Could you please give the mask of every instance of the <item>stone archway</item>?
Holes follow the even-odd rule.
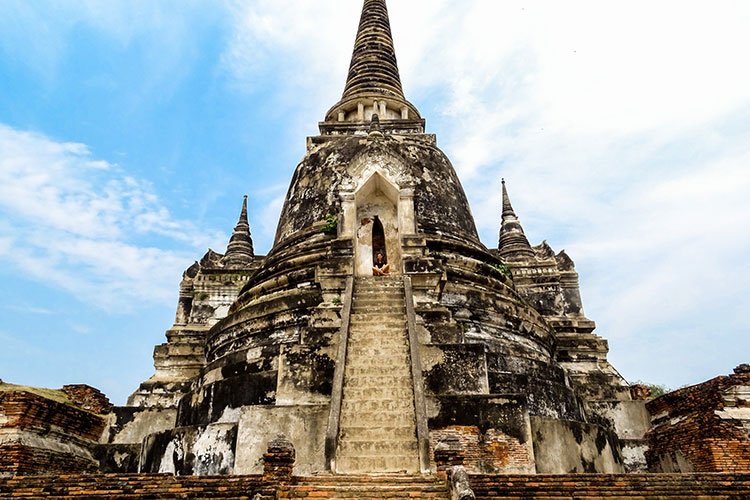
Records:
[[[399,222],[399,188],[378,172],[374,172],[368,179],[354,194],[354,201],[356,213],[354,233],[355,253],[355,276],[372,276],[374,246],[382,247],[389,263],[392,274],[401,274],[402,267]],[[383,241],[378,241],[381,236]]]

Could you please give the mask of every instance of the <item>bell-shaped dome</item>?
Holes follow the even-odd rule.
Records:
[[[355,195],[375,173],[386,179],[390,187],[398,191],[396,197],[413,198],[413,216],[416,227],[403,232],[407,234],[421,233],[444,234],[479,244],[479,239],[466,196],[454,169],[446,155],[434,144],[434,138],[425,134],[396,136],[371,133],[367,136],[350,135],[322,138],[309,152],[298,166],[291,182],[279,223],[276,238],[276,245],[328,217],[342,214],[342,207],[348,195]]]

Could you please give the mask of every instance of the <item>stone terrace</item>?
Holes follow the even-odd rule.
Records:
[[[521,475],[515,476],[471,475],[469,481],[478,500],[486,500],[499,498],[510,499],[540,498],[561,500],[626,499],[651,499],[658,500],[691,498],[737,500],[750,498],[750,474],[635,474],[619,475],[599,474],[573,474],[571,475]]]
[[[398,499],[402,498],[448,500],[449,494],[446,482],[434,477],[408,476],[335,476],[308,478],[295,478],[288,484],[271,482],[260,476],[204,477],[150,474],[146,475],[73,475],[51,476],[21,476],[14,478],[0,478],[0,498],[126,498],[150,498],[154,499],[181,498],[218,498],[264,500],[280,498],[299,498]]]
[[[159,474],[137,475],[82,475],[0,477],[0,498],[150,498],[155,499],[178,498],[222,498],[260,500],[283,498],[389,499],[415,498],[445,500],[451,498],[446,481],[434,476],[411,476],[407,475],[294,477],[287,482],[277,482],[261,476],[210,477],[176,476]],[[636,474],[626,475],[578,474],[541,476],[521,475],[470,475],[469,480],[478,500],[535,498],[565,500],[622,499],[683,499],[688,498],[737,500],[750,498],[750,474]]]

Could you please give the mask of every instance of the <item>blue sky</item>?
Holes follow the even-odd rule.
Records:
[[[10,382],[51,387],[82,382],[97,386],[118,403],[153,373],[151,352],[172,322],[181,272],[210,247],[223,252],[245,193],[250,196],[251,221],[257,252],[269,251],[284,194],[306,141],[343,89],[361,3],[353,0],[151,1],[79,0],[0,0],[0,330],[0,378]],[[389,0],[389,6],[405,91],[454,163],[468,195],[485,245],[496,246],[500,202],[499,179],[506,176],[516,210],[532,243],[546,239],[556,250],[566,249],[577,263],[586,313],[610,342],[610,358],[626,378],[680,386],[725,373],[748,358],[750,247],[750,68],[745,62],[750,39],[750,6],[744,1],[533,2],[482,0]]]

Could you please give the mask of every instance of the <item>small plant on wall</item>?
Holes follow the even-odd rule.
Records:
[[[489,265],[504,275],[509,278],[512,278],[512,274],[510,270],[504,263],[500,262],[496,262]]]
[[[336,235],[338,226],[338,217],[334,214],[328,214],[324,220],[324,224],[321,230],[322,233],[328,235]]]

